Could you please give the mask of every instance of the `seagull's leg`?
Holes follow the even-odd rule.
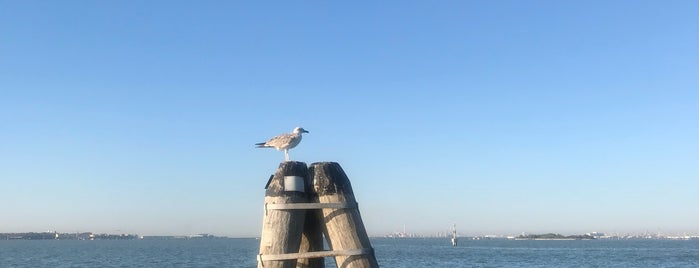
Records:
[[[289,158],[288,149],[286,149],[284,150],[285,154],[285,160],[288,161],[289,161]]]

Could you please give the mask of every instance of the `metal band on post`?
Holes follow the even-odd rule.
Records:
[[[339,209],[358,208],[358,204],[355,202],[345,202],[341,203],[293,203],[271,204],[265,204],[265,209],[274,210],[291,210],[300,209],[304,210],[313,209]]]
[[[306,192],[305,187],[305,182],[303,177],[299,176],[284,176],[283,180],[284,182],[284,191],[287,191]]]
[[[365,248],[363,249],[340,250],[332,251],[320,251],[300,253],[274,254],[276,255],[264,255],[262,254],[258,255],[258,259],[262,261],[274,261],[295,259],[312,258],[317,258],[339,256],[346,256],[365,255],[373,253],[373,248]]]

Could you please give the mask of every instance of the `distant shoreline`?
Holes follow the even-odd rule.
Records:
[[[47,231],[48,232],[35,232],[13,233],[0,233],[0,240],[140,240],[144,239],[153,240],[182,239],[208,239],[229,238],[227,237],[221,237],[208,234],[183,235],[171,236],[144,236],[136,234],[100,234],[89,232],[67,233],[63,233]]]
[[[595,240],[597,239],[591,238],[578,238],[580,239],[574,238],[515,238],[512,240],[528,240],[547,241],[562,241],[581,240]]]

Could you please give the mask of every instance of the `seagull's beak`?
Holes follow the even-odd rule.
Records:
[[[308,131],[304,129],[303,131],[302,129],[302,133],[309,133],[309,131]]]

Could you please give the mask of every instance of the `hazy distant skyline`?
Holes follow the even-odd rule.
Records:
[[[472,235],[553,232],[568,234],[591,232],[630,232],[699,233],[699,61],[699,2],[693,1],[526,1],[265,2],[213,1],[0,1],[0,232],[55,230],[166,235],[206,233],[229,236],[260,236],[265,181],[283,159],[283,152],[256,149],[253,144],[300,126],[311,131],[291,153],[292,159],[306,162],[339,161],[351,179],[368,232],[374,236],[406,229],[415,233],[434,233],[456,224],[460,233]]]

